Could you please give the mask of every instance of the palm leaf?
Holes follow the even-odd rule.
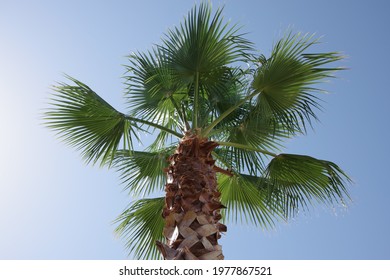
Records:
[[[176,141],[172,139],[172,135],[168,132],[164,130],[160,130],[156,135],[154,142],[147,148],[152,151],[157,151],[161,149],[163,149],[168,146],[175,145],[175,147],[178,143]],[[171,118],[165,125],[166,128],[173,129],[173,128],[178,126],[177,119],[176,119]]]
[[[256,110],[250,110],[236,125],[228,128],[229,135],[227,139],[227,142],[237,143],[254,147],[261,149],[265,149],[274,151],[280,149],[282,145],[281,141],[283,137],[287,137],[286,133],[275,124],[269,119],[265,117]]]
[[[300,210],[307,210],[309,206],[315,203],[321,203],[327,205],[331,205],[340,204],[345,205],[346,201],[350,199],[346,186],[351,180],[337,165],[329,161],[316,159],[312,157],[301,155],[281,154],[270,161],[264,176],[265,180],[262,180],[263,188],[268,188],[271,199],[281,205],[282,209],[285,209],[285,216],[289,217],[295,215]]]
[[[134,202],[114,221],[119,224],[116,229],[116,233],[123,239],[125,240],[127,249],[129,250],[129,254],[133,253],[137,259],[157,259],[161,258],[161,254],[158,251],[155,245],[156,241],[163,241],[164,237],[163,236],[164,220],[161,215],[164,204],[164,197],[159,198],[143,199]]]
[[[199,8],[195,7],[193,8],[180,26],[168,31],[161,47],[165,50],[166,56],[177,78],[183,84],[187,85],[190,109],[193,128],[198,128],[208,122],[210,110],[204,110],[207,106],[207,101],[213,99],[209,96],[210,92],[210,88],[214,87],[219,81],[226,80],[228,70],[227,66],[238,61],[246,61],[250,52],[252,45],[249,41],[244,39],[242,35],[237,33],[239,29],[235,26],[229,27],[229,24],[223,22],[222,9],[218,9],[212,17],[211,12],[211,6],[201,2]]]
[[[66,142],[80,150],[87,162],[93,161],[95,163],[100,160],[103,163],[112,160],[121,141],[125,149],[132,150],[132,136],[137,126],[124,115],[116,110],[86,85],[79,81],[68,76],[67,78],[72,81],[75,85],[70,85],[62,83],[54,87],[55,93],[51,104],[53,108],[49,109],[45,116],[47,126],[58,132],[59,136]]]
[[[264,159],[265,159],[260,153],[253,151],[235,147],[233,146],[222,146],[217,148],[213,154],[216,158],[218,164],[225,167],[233,170],[238,173],[242,173],[245,171],[251,174],[256,174],[261,173],[265,170]]]
[[[282,218],[279,209],[270,207],[271,206],[277,206],[274,204],[267,205],[267,190],[258,188],[255,181],[249,179],[252,177],[241,174],[236,174],[233,176],[229,176],[222,174],[218,174],[218,183],[221,194],[221,201],[226,207],[223,212],[225,220],[236,223],[238,222],[242,223],[244,221],[263,228],[272,228],[277,220]]]
[[[204,128],[229,108],[239,102],[240,98],[246,87],[245,74],[246,73],[237,68],[223,67],[216,73],[212,73],[205,83],[201,82],[200,86],[202,94],[203,102],[205,104],[206,110],[203,114],[203,119],[201,124]],[[236,122],[241,118],[247,108],[243,106],[233,112],[216,127],[217,130],[222,129],[227,130],[227,127]]]
[[[283,125],[287,131],[293,134],[297,133],[303,133],[306,129],[306,123],[310,124],[312,119],[317,119],[315,110],[320,108],[318,100],[312,93],[321,90],[313,87],[314,84],[324,80],[325,78],[332,77],[333,72],[343,68],[327,66],[332,63],[343,58],[337,53],[317,53],[309,54],[304,52],[310,47],[319,41],[312,36],[289,33],[276,44],[269,59],[265,60],[261,60],[262,64],[258,69],[252,84],[254,90],[260,93],[257,102],[258,109],[272,117],[275,122]]]
[[[196,71],[207,76],[207,75],[226,65],[242,59],[251,49],[251,44],[240,35],[237,34],[238,28],[235,26],[229,27],[227,23],[223,24],[222,9],[218,9],[212,18],[211,13],[211,6],[201,2],[199,9],[195,6],[189,13],[183,24],[173,29],[169,30],[166,36],[163,40],[164,46],[167,51],[176,71],[182,75],[183,79],[193,83]]]
[[[162,48],[158,47],[151,52],[144,54],[140,53],[129,56],[129,60],[130,64],[126,67],[129,74],[125,77],[128,88],[127,94],[129,102],[131,106],[131,114],[144,119],[164,125],[174,118],[181,118],[184,123],[183,114],[180,108],[176,107],[186,96],[187,91],[186,87],[177,82],[166,60],[166,56]]]
[[[142,195],[143,196],[148,195],[155,191],[163,191],[166,180],[166,176],[163,170],[168,165],[167,160],[172,153],[173,148],[166,148],[155,152],[139,151],[127,152],[129,151],[122,150],[116,153],[113,163],[114,168],[120,173],[120,177],[127,190],[134,196]]]

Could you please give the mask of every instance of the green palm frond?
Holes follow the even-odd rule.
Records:
[[[251,180],[251,176],[236,174],[232,177],[223,174],[219,174],[218,179],[218,183],[221,194],[221,203],[227,207],[223,210],[224,218],[228,221],[236,223],[238,222],[242,223],[244,221],[263,228],[272,228],[275,224],[276,221],[282,219],[280,213],[280,209],[269,207],[272,206],[278,206],[274,204],[267,204],[268,197],[267,190],[258,188],[258,185],[256,181]]]
[[[123,150],[117,152],[114,159],[113,164],[114,168],[120,173],[120,177],[125,187],[132,195],[136,196],[140,195],[144,196],[156,191],[163,191],[166,180],[166,176],[163,170],[168,164],[167,160],[174,150],[171,148],[166,148],[155,152],[137,151],[130,152]]]
[[[281,154],[270,161],[265,174],[263,182],[269,190],[270,195],[276,203],[280,204],[287,217],[294,216],[300,210],[307,210],[309,206],[315,203],[321,203],[326,205],[345,204],[346,201],[350,199],[346,186],[351,182],[350,178],[335,164],[329,161],[316,159],[310,156],[287,154]]]
[[[305,53],[307,49],[319,41],[311,35],[292,34],[290,33],[280,40],[274,47],[270,58],[266,60],[262,59],[261,64],[256,73],[252,85],[253,89],[261,94],[257,100],[257,108],[263,113],[265,117],[269,117],[274,120],[277,124],[282,124],[286,130],[293,134],[305,132],[306,126],[306,122],[310,124],[312,119],[316,119],[315,109],[320,109],[318,98],[313,95],[313,92],[322,91],[314,87],[314,84],[321,82],[326,78],[331,77],[333,72],[342,68],[328,66],[333,62],[337,61],[343,58],[340,54],[334,52],[326,53]]]
[[[212,18],[211,6],[201,2],[199,9],[195,6],[189,13],[183,24],[173,29],[169,30],[165,38],[163,39],[164,47],[170,55],[169,58],[178,74],[179,72],[182,78],[190,83],[194,82],[195,73],[199,72],[207,79],[208,75],[229,64],[240,60],[248,54],[252,44],[237,33],[239,29],[235,26],[229,27],[229,23],[223,23],[222,9],[218,9]]]
[[[187,88],[176,81],[172,69],[168,64],[164,51],[160,47],[156,47],[153,51],[146,54],[139,53],[129,56],[129,60],[130,64],[126,67],[129,74],[125,77],[128,88],[128,100],[131,107],[131,114],[144,119],[164,125],[169,122],[172,118],[181,118],[182,122],[186,121],[181,108],[176,106],[186,99]]]
[[[239,28],[235,26],[230,27],[228,23],[223,23],[222,9],[218,9],[212,17],[211,6],[201,2],[199,9],[195,6],[184,20],[184,23],[177,27],[168,31],[161,47],[165,50],[169,62],[177,78],[183,84],[187,85],[191,111],[192,128],[198,128],[208,121],[210,110],[201,110],[207,107],[208,100],[212,99],[210,89],[226,79],[230,70],[227,66],[239,61],[246,61],[252,48],[252,43],[245,39],[238,32]]]
[[[55,93],[51,103],[53,107],[47,111],[44,118],[48,127],[58,132],[58,135],[66,142],[80,150],[87,162],[93,161],[95,163],[100,160],[103,163],[112,160],[118,147],[122,140],[124,149],[132,150],[132,137],[138,127],[123,114],[116,110],[86,85],[79,81],[68,76],[67,78],[75,84],[73,85],[62,83],[54,87]]]
[[[215,75],[215,77],[212,77],[213,81],[207,81],[207,83],[200,85],[202,94],[204,92],[206,93],[201,95],[208,110],[203,114],[204,118],[200,124],[205,127],[229,108],[233,106],[239,102],[242,94],[245,90],[247,85],[245,78],[246,73],[238,68],[225,67],[220,69],[220,72]],[[237,122],[248,109],[246,105],[245,105],[238,108],[222,121],[216,128],[216,130],[224,129],[227,130],[227,127]],[[218,136],[218,133],[214,134]]]
[[[239,34],[236,26],[229,27],[229,23],[224,23],[220,8],[212,17],[210,6],[203,3],[198,7],[193,8],[181,26],[168,31],[161,45],[156,45],[151,52],[143,53],[135,53],[129,56],[130,65],[126,66],[129,74],[125,77],[128,88],[128,95],[131,106],[131,114],[144,119],[164,125],[173,119],[180,120],[177,125],[182,131],[190,129],[188,123],[192,121],[192,128],[198,128],[207,124],[221,113],[230,104],[235,104],[240,91],[240,86],[243,71],[230,66],[236,61],[247,61],[252,55],[252,43],[245,39]]]
[[[282,146],[282,138],[288,137],[285,131],[284,131],[269,119],[265,117],[256,110],[252,110],[239,122],[234,126],[229,128],[229,134],[227,142],[238,143],[250,146],[268,150],[275,151],[279,150]]]
[[[130,254],[134,254],[137,259],[157,259],[162,258],[155,245],[156,241],[163,241],[163,236],[164,220],[161,215],[164,204],[164,198],[141,199],[134,202],[114,221],[119,224],[118,225],[115,232],[126,242],[126,246]]]
[[[163,149],[168,146],[175,145],[175,147],[178,143],[178,141],[174,141],[177,139],[172,139],[172,135],[168,132],[163,130],[160,130],[157,134],[154,141],[148,148],[149,150],[153,151],[157,151],[161,149]],[[177,119],[171,118],[164,126],[170,129],[171,129],[175,128],[178,124],[177,123]]]
[[[251,174],[255,174],[262,173],[265,168],[264,159],[263,155],[257,152],[236,147],[232,146],[222,146],[214,150],[213,154],[216,159],[218,164],[234,171],[238,173],[248,172]]]

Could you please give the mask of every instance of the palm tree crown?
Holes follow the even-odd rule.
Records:
[[[161,43],[147,52],[138,52],[130,55],[125,78],[128,110],[126,114],[117,111],[85,84],[67,75],[72,84],[62,83],[55,86],[51,105],[46,114],[47,125],[58,132],[65,141],[79,149],[87,162],[98,163],[118,169],[125,186],[134,197],[142,197],[133,201],[117,220],[119,224],[116,231],[125,238],[128,249],[138,258],[156,258],[160,257],[154,242],[164,240],[164,220],[161,214],[166,204],[166,199],[155,195],[163,190],[167,180],[167,160],[174,153],[181,139],[196,137],[212,141],[216,145],[209,151],[212,157],[222,204],[226,207],[222,212],[225,221],[238,222],[243,220],[264,228],[272,227],[277,221],[291,218],[300,210],[306,210],[316,203],[334,204],[343,203],[349,198],[347,188],[350,179],[337,165],[331,162],[304,155],[280,153],[283,141],[297,135],[304,134],[316,118],[316,110],[320,108],[317,85],[341,68],[332,65],[343,57],[337,52],[315,53],[308,51],[319,41],[312,35],[287,33],[274,46],[269,56],[258,53],[237,26],[224,22],[221,8],[213,14],[209,4],[202,3],[191,10],[183,23],[167,32]],[[135,150],[133,141],[141,141],[139,131],[149,133],[156,138],[144,151]]]

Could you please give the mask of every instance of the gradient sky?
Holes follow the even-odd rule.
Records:
[[[127,55],[133,51],[150,49],[153,43],[159,43],[163,33],[180,22],[194,4],[194,0],[82,1],[42,1],[0,0],[0,259],[124,259],[128,257],[121,240],[114,236],[112,222],[130,201],[114,171],[85,165],[78,153],[55,138],[52,132],[41,125],[41,117],[51,92],[50,85],[65,80],[63,72],[83,81],[119,110],[125,110],[122,79]],[[352,177],[355,183],[351,188],[352,202],[347,209],[318,208],[310,213],[303,213],[286,224],[279,224],[275,230],[263,231],[248,225],[228,225],[228,233],[221,239],[226,259],[390,259],[390,224],[389,143],[389,73],[389,49],[390,5],[388,1],[260,1],[226,0],[212,1],[215,8],[225,3],[224,17],[235,23],[239,23],[257,48],[268,54],[273,44],[287,28],[324,36],[316,51],[340,51],[349,57],[341,63],[351,69],[338,74],[339,78],[323,86],[332,93],[322,97],[324,109],[319,115],[321,122],[315,124],[315,131],[287,143],[285,152],[306,154],[336,162]]]

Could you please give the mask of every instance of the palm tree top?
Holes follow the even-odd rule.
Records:
[[[349,199],[347,188],[350,179],[335,163],[303,155],[281,154],[283,141],[300,134],[304,134],[317,118],[316,111],[321,108],[318,96],[323,90],[317,86],[343,68],[334,65],[344,57],[338,52],[317,53],[311,51],[319,41],[314,35],[288,32],[274,45],[271,53],[268,57],[256,51],[253,44],[238,26],[224,21],[221,8],[212,13],[211,5],[203,3],[193,8],[180,25],[167,31],[161,42],[146,52],[136,52],[128,56],[125,79],[128,113],[120,113],[85,84],[67,75],[72,84],[61,83],[53,87],[55,93],[45,118],[48,126],[57,131],[59,136],[80,151],[87,162],[99,163],[117,168],[129,193],[136,195],[148,195],[162,190],[166,179],[162,169],[166,166],[166,158],[174,151],[178,141],[187,135],[193,135],[214,140],[219,146],[212,152],[219,168],[229,171],[218,174],[218,181],[222,195],[221,199],[226,207],[225,216],[227,220],[236,221],[242,219],[262,227],[272,227],[277,220],[290,218],[303,209],[309,209],[311,204],[320,203],[330,204],[343,203]],[[132,204],[120,215],[118,231],[128,239],[129,249],[139,257],[156,257],[156,251],[149,246],[153,240],[161,239],[162,221],[154,218],[164,203],[160,198],[145,198]],[[139,132],[155,135],[154,142],[143,151],[136,151],[134,141],[142,142]]]

